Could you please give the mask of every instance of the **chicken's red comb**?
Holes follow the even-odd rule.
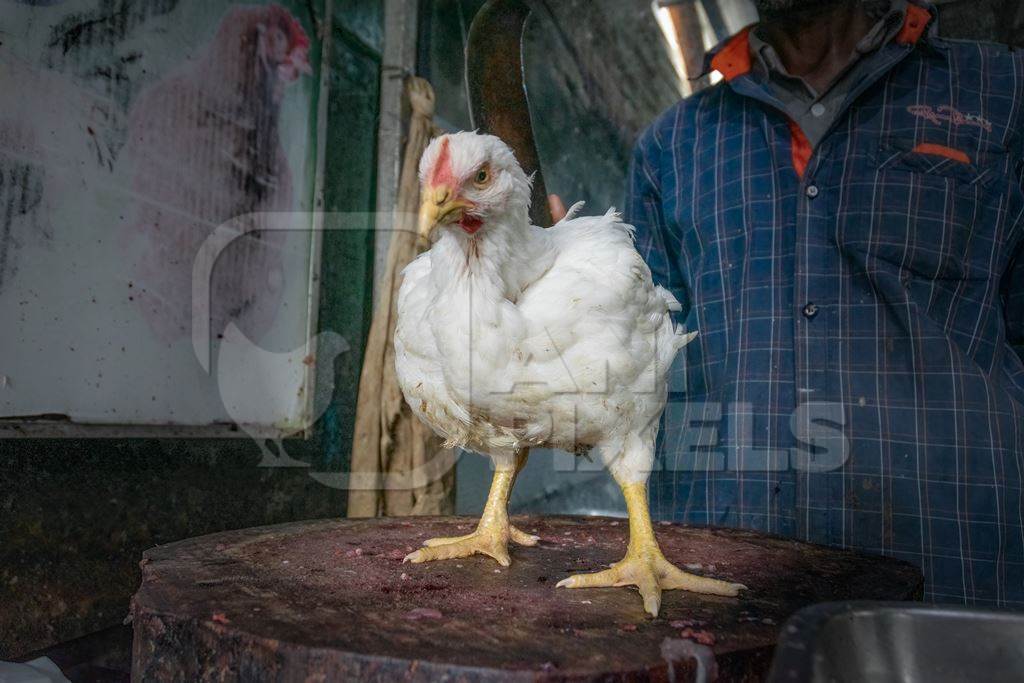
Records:
[[[305,48],[309,48],[310,44],[310,40],[302,26],[294,17],[290,18],[291,23],[290,28],[291,28],[290,35],[293,43],[293,47]]]
[[[445,184],[454,184],[455,179],[452,167],[449,143],[450,139],[446,136],[441,139],[440,150],[429,180],[430,186],[435,187]]]
[[[277,4],[272,4],[268,6],[268,11],[273,19],[280,21],[286,28],[292,48],[303,48],[308,49],[310,45],[310,40],[307,34],[298,19],[285,8]]]

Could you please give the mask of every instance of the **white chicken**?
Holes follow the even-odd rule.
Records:
[[[508,147],[497,137],[465,132],[439,137],[426,150],[419,165],[422,190],[420,233],[434,245],[406,267],[398,301],[395,343],[397,374],[404,396],[416,414],[452,445],[490,455],[496,471],[477,531],[464,537],[431,539],[404,559],[415,563],[483,554],[509,566],[508,541],[533,546],[540,540],[511,526],[506,508],[510,491],[531,447],[548,446],[582,454],[595,449],[623,491],[630,519],[627,555],[607,570],[565,578],[558,587],[638,586],[646,611],[657,616],[662,590],[675,589],[734,596],[744,586],[685,573],[666,560],[656,542],[648,510],[646,483],[653,463],[655,439],[667,395],[665,377],[677,351],[696,335],[677,332],[668,313],[680,306],[668,291],[654,285],[648,268],[633,246],[632,229],[613,211],[598,217],[572,218],[579,205],[550,230],[530,225],[531,182]]]

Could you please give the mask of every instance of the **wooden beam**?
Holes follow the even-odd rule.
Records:
[[[381,77],[377,158],[376,226],[374,257],[374,307],[378,304],[380,284],[387,267],[387,257],[394,210],[396,205],[402,157],[404,125],[402,104],[405,78],[415,73],[417,50],[418,0],[384,0],[384,38]]]

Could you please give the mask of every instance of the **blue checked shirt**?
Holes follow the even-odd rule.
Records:
[[[646,130],[635,151],[628,205],[639,248],[657,280],[682,301],[685,327],[701,331],[674,368],[651,489],[652,507],[660,517],[692,523],[737,526],[907,559],[923,569],[929,601],[1024,607],[1024,498],[1024,248],[1024,54],[993,45],[945,40],[936,36],[933,7],[914,0],[898,37],[882,46],[876,69],[850,89],[840,116],[813,151],[764,83],[752,73],[746,33],[728,41],[711,62],[727,80],[676,105]]]

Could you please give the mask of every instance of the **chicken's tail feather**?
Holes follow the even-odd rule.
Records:
[[[677,350],[683,348],[699,335],[697,331],[686,333],[684,327],[680,326],[676,328],[674,337]]]
[[[659,286],[655,286],[658,293],[665,301],[669,311],[678,312],[682,311],[682,306],[676,297],[669,291],[663,287]]]
[[[585,201],[576,201],[568,210],[562,221],[573,220],[577,215],[585,206]]]
[[[604,218],[626,233],[631,240],[635,240],[635,226],[624,222],[622,214],[613,206],[608,209],[608,210],[604,216]]]

